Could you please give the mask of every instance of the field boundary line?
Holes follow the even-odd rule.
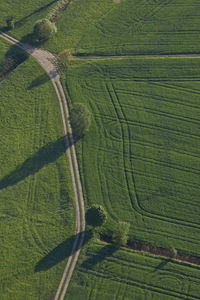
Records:
[[[12,37],[0,31],[0,37],[12,44],[22,49],[32,56],[41,66],[46,72],[50,78],[56,93],[59,103],[65,138],[65,142],[66,150],[68,158],[74,193],[76,215],[75,238],[72,247],[71,255],[69,257],[65,268],[59,285],[55,296],[55,300],[60,299],[60,300],[64,299],[67,289],[75,267],[82,247],[85,235],[85,210],[83,194],[82,187],[79,170],[73,136],[71,126],[69,120],[69,110],[66,98],[64,93],[63,88],[60,82],[60,77],[57,70],[55,66],[56,61],[56,57],[51,54],[50,52],[40,49],[28,44],[24,44]],[[70,135],[70,140],[69,142],[68,132]]]
[[[121,59],[128,58],[126,59],[134,58],[153,59],[164,59],[168,58],[172,59],[177,58],[183,58],[181,59],[188,58],[200,58],[200,53],[198,54],[194,53],[188,54],[190,53],[182,54],[172,54],[168,53],[170,54],[144,54],[120,55],[72,55],[72,59],[76,60],[80,59],[81,60],[96,60],[103,59]]]

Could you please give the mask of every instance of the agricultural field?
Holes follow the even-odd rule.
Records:
[[[77,272],[74,277],[67,294],[64,300],[86,300],[90,299],[95,300],[108,300],[112,299],[121,300],[127,300],[131,299],[138,300],[175,300],[182,299],[195,300],[199,299],[200,289],[200,268],[193,266],[193,267],[182,264],[182,263],[151,256],[143,255],[136,253],[124,248],[119,250],[108,244],[97,241],[91,244],[86,253],[84,260],[81,261]]]
[[[101,231],[101,235],[111,240],[111,234],[117,227],[118,221],[130,222],[129,243],[139,240],[141,244],[167,249],[173,247],[186,256],[193,255],[200,258],[200,205],[199,201],[200,147],[200,48],[199,37],[200,20],[199,16],[200,2],[195,0],[73,0],[56,23],[57,33],[40,46],[58,55],[62,51],[73,54],[62,67],[62,79],[70,109],[74,103],[84,103],[92,113],[92,123],[89,131],[76,145],[86,208],[94,204],[101,204],[108,212],[108,219]],[[63,134],[60,113],[55,93],[47,75],[30,57],[0,41],[0,125],[1,142],[0,186],[1,260],[0,295],[5,299],[53,299],[64,269],[74,238],[75,217],[70,172],[63,142]],[[197,265],[135,251],[125,248],[116,249],[112,245],[94,239],[85,241],[81,256],[65,297],[66,300],[151,300],[200,299],[200,269]],[[6,17],[14,16],[15,28],[7,32],[18,39],[28,38],[36,21],[46,16],[53,7],[59,3],[55,0],[27,2],[2,0],[0,4],[1,15],[0,28],[6,31]],[[11,56],[12,67],[5,69],[5,76],[1,76],[1,70]]]
[[[199,201],[200,141],[199,135],[200,97],[199,83],[200,77],[200,58],[162,58],[157,57],[153,58],[134,58],[87,60],[73,60],[68,68],[66,85],[72,102],[84,102],[92,112],[93,118],[93,123],[89,132],[79,149],[79,158],[85,190],[85,200],[87,204],[100,203],[105,207],[109,215],[108,228],[113,228],[118,219],[132,223],[130,237],[153,243],[159,246],[169,247],[171,243],[178,249],[194,254],[200,255],[199,241],[200,225],[199,215],[200,211]]]
[[[105,55],[148,54],[179,53],[200,53],[199,35],[200,21],[199,14],[200,4],[198,0],[125,0],[118,1],[116,0],[75,0],[64,13],[57,25],[58,29],[57,34],[44,46],[54,52],[59,52],[65,49],[69,49],[74,53],[81,55]]]
[[[71,250],[75,226],[73,200],[73,194],[70,175],[63,137],[63,133],[59,107],[55,93],[47,75],[33,59],[28,57],[25,61],[19,65],[0,82],[0,147],[1,151],[0,162],[0,248],[0,295],[0,299],[50,299],[55,295],[65,264]],[[15,53],[15,47],[11,47],[0,39],[0,62],[6,59],[7,52]]]

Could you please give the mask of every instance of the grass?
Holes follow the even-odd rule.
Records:
[[[37,20],[42,18],[46,16],[51,8],[56,4],[57,0],[34,0],[36,1],[27,0],[23,2],[19,0],[12,1],[2,0],[0,3],[1,18],[0,21],[0,30],[8,30],[6,20],[8,17],[12,16],[14,17],[15,27],[13,30],[8,31],[12,36],[16,37],[20,39],[32,33],[34,24]]]
[[[72,3],[63,14],[62,17],[57,24],[57,34],[51,37],[49,41],[43,46],[52,52],[58,53],[66,49],[72,50],[72,52],[77,51],[74,49],[77,49],[80,41],[85,35],[90,28],[93,28],[98,21],[111,10],[115,5],[113,0],[74,0]]]
[[[156,1],[152,0],[145,0],[141,1],[137,0],[127,0],[115,5],[115,7],[99,20],[92,27],[88,28],[84,35],[80,39],[78,44],[77,53],[82,54],[98,54],[102,55],[115,54],[150,54],[154,53],[158,54],[163,53],[200,53],[200,48],[198,38],[200,23],[198,12],[200,6],[199,1],[193,0],[174,1],[168,0],[160,0]]]
[[[69,49],[74,53],[85,55],[114,55],[129,54],[192,53],[200,53],[199,36],[200,21],[198,12],[200,7],[199,1],[195,0],[171,1],[173,0],[125,0],[117,3],[113,0],[75,0],[64,13],[62,18],[58,23],[58,33],[44,46],[54,52],[59,52],[65,49]]]
[[[0,84],[0,132],[1,138],[0,145],[1,149],[0,164],[0,229],[1,257],[0,266],[1,270],[0,283],[0,293],[2,299],[50,299],[55,295],[66,261],[71,249],[75,223],[73,201],[73,193],[69,168],[63,140],[63,131],[59,107],[54,89],[47,75],[32,58],[28,58],[6,77]],[[11,51],[6,43],[0,41],[6,51]],[[5,56],[1,50],[1,59]]]
[[[115,227],[118,220],[130,222],[131,227],[130,237],[140,239],[164,247],[172,245],[176,248],[192,254],[200,255],[199,246],[199,231],[200,227],[199,218],[200,209],[198,201],[199,197],[199,141],[199,123],[200,101],[199,93],[200,63],[198,58],[184,59],[171,58],[138,59],[134,59],[77,60],[71,62],[67,74],[67,87],[72,103],[81,102],[88,106],[94,116],[89,132],[77,147],[82,178],[84,185],[85,200],[88,206],[95,203],[102,204],[106,209],[109,215],[107,228],[111,229]]]
[[[115,248],[108,244],[97,241],[91,244],[82,260],[78,269],[75,274],[71,285],[65,298],[67,300],[86,300],[90,299],[97,300],[109,300],[113,299],[122,300],[139,300],[144,299],[148,300],[152,299],[157,300],[174,300],[187,298],[192,300],[199,299],[200,289],[200,268],[187,265],[167,259],[145,255],[125,249],[116,250]]]

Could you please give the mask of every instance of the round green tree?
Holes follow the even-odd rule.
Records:
[[[120,222],[122,221],[118,222],[117,226],[112,236],[112,240],[116,247],[125,246],[127,244],[128,234],[130,226],[130,224],[126,222]]]
[[[38,42],[44,41],[49,39],[51,35],[52,34],[56,32],[56,29],[55,24],[51,23],[48,19],[43,19],[39,20],[35,23],[34,28],[33,34],[35,42],[36,41],[40,41]]]
[[[93,227],[102,226],[105,222],[107,218],[107,214],[104,208],[100,205],[93,205],[92,207],[88,209],[85,216],[86,220],[86,222],[88,225],[92,225]]]
[[[70,120],[72,128],[73,134],[75,137],[76,138],[80,138],[85,135],[89,128],[91,123],[91,116],[90,112],[85,105],[84,105],[80,103],[76,103],[78,104],[74,104],[71,110],[70,116]]]

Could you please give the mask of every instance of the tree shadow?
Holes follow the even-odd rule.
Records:
[[[9,174],[4,177],[0,182],[0,189],[2,189],[16,184],[27,177],[28,176],[33,174],[37,172],[43,167],[48,164],[53,162],[63,154],[70,145],[67,136],[63,136],[56,141],[48,144],[43,147],[37,152],[32,156],[26,159],[22,164],[17,166],[16,169]]]
[[[58,1],[56,0],[54,0],[49,3],[37,9],[28,15],[19,20],[14,23],[15,27],[16,28],[20,28],[18,27],[23,26],[27,19],[34,15],[35,14],[39,13],[49,7],[56,2]],[[7,26],[3,26],[5,27],[1,27],[0,30],[4,32],[7,32],[11,29]],[[13,15],[14,17],[14,12]]]
[[[39,86],[43,84],[44,84],[50,80],[50,77],[45,73],[41,75],[32,81],[28,88],[28,90],[30,90]]]
[[[116,251],[118,248],[112,245],[107,245],[103,246],[98,253],[90,257],[81,264],[81,267],[86,268],[86,269],[91,268],[97,264],[98,263],[107,258],[112,256]]]
[[[71,255],[73,255],[76,251],[80,249],[80,245],[79,241],[80,237],[83,233],[83,232],[78,233],[80,234],[74,235],[64,241],[53,249],[43,258],[36,264],[34,271],[36,272],[45,271],[51,268],[59,263]],[[87,243],[88,243],[92,236],[92,232],[91,230],[87,230],[84,232],[85,236],[82,246],[83,246]],[[76,247],[74,248],[76,249],[72,249],[72,245],[73,245],[75,238],[77,242],[78,242]]]
[[[19,65],[25,61],[29,56],[30,55],[18,47],[14,46],[11,46],[5,55],[5,57],[0,63],[0,76],[2,79],[11,72]]]
[[[156,266],[154,271],[152,272],[155,272],[161,269],[170,262],[171,262],[171,259],[166,259],[160,263],[158,264],[160,265]]]

